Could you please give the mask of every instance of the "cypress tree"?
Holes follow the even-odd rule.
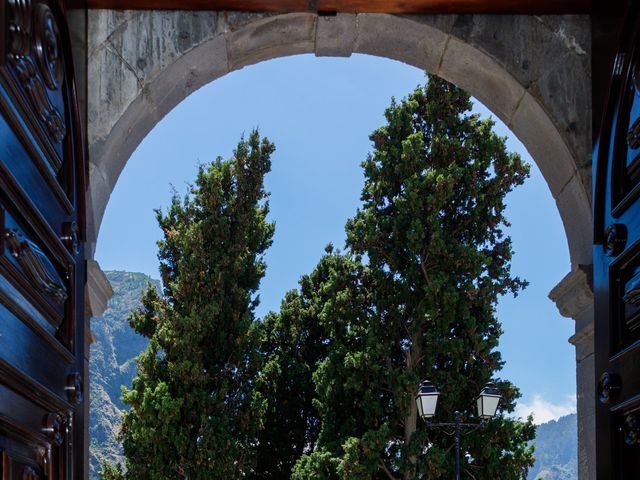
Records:
[[[255,447],[266,403],[254,385],[260,368],[259,335],[254,319],[254,310],[258,302],[256,291],[265,272],[264,253],[272,241],[274,225],[267,222],[268,205],[262,179],[269,170],[273,145],[254,130],[248,138],[240,141],[231,160],[216,159],[211,165],[200,167],[195,183],[184,198],[174,197],[167,212],[155,212],[164,236],[159,242],[163,296],[150,287],[142,298],[142,307],[130,317],[130,323],[137,332],[149,338],[148,348],[137,357],[138,372],[131,389],[124,389],[123,400],[131,408],[124,414],[121,433],[126,459],[125,473],[117,467],[107,465],[102,476],[107,479],[156,480],[181,479],[200,480],[245,478],[255,467]]]
[[[521,423],[503,414],[513,411],[520,392],[511,382],[496,377],[503,364],[497,348],[502,329],[495,310],[500,295],[516,294],[526,283],[510,274],[511,242],[503,230],[509,224],[504,216],[506,194],[526,179],[529,167],[517,155],[506,151],[505,140],[492,132],[493,123],[470,113],[471,101],[465,92],[434,76],[400,103],[393,101],[385,113],[386,124],[371,134],[374,151],[363,163],[365,175],[361,209],[346,225],[348,250],[353,274],[348,281],[336,274],[325,287],[335,291],[334,298],[322,307],[330,340],[328,351],[314,375],[321,428],[314,450],[300,458],[294,469],[293,479],[449,479],[453,471],[453,438],[424,427],[418,418],[414,399],[420,380],[430,379],[441,391],[436,420],[451,421],[455,410],[461,411],[466,420],[476,420],[475,398],[489,380],[495,381],[503,393],[500,415],[485,428],[463,437],[462,478],[516,480],[524,477],[534,460],[528,443],[536,434],[531,418]]]

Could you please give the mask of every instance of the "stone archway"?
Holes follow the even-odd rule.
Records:
[[[589,441],[593,431],[593,302],[588,271],[591,261],[591,140],[590,23],[587,16],[500,16],[466,15],[398,16],[382,14],[343,14],[323,16],[310,13],[260,14],[229,12],[135,11],[91,10],[88,14],[88,50],[87,55],[89,172],[88,251],[91,259],[105,207],[121,172],[135,148],[162,117],[196,89],[232,71],[257,62],[288,55],[314,53],[319,56],[349,56],[353,53],[364,53],[399,60],[443,77],[468,91],[501,119],[520,139],[540,169],[555,200],[565,228],[573,271],[550,294],[563,315],[576,319],[576,334],[573,338],[577,354],[580,478],[592,478],[593,445]],[[88,295],[99,303],[98,288],[89,284]],[[88,278],[100,277],[97,268]]]
[[[90,11],[89,16],[88,89],[91,221],[89,243],[94,244],[109,196],[131,153],[159,120],[191,92],[229,72],[271,58],[304,53],[332,56],[348,56],[354,53],[364,53],[399,60],[438,75],[458,85],[480,100],[508,126],[523,143],[540,168],[556,201],[564,223],[573,267],[591,262],[590,153],[590,66],[588,21],[586,17],[483,16],[398,16],[378,14],[341,14],[334,17],[325,17],[307,13],[272,15],[223,12],[190,12]]]

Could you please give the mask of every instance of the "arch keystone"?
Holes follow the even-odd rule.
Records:
[[[346,14],[340,13],[335,16],[319,16],[317,20],[315,46],[315,52],[316,56],[350,57],[353,52],[355,45],[357,32],[356,27],[357,16],[354,14]]]

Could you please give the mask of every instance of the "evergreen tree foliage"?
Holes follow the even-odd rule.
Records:
[[[502,412],[512,412],[520,392],[512,383],[495,377],[503,364],[497,346],[502,330],[494,309],[501,294],[516,294],[526,283],[510,274],[511,243],[503,228],[509,224],[504,216],[504,196],[528,176],[528,168],[517,155],[506,152],[505,141],[492,131],[493,123],[470,114],[471,100],[465,92],[438,78],[430,77],[426,86],[385,110],[386,124],[371,135],[375,150],[363,163],[366,181],[362,193],[362,207],[347,224],[348,270],[334,273],[321,288],[332,292],[331,298],[318,308],[329,339],[328,350],[314,374],[321,428],[314,450],[297,461],[292,479],[449,479],[453,471],[453,438],[424,427],[418,418],[414,399],[419,381],[429,378],[441,391],[436,420],[451,421],[455,410],[461,411],[466,419],[475,420],[475,398],[487,382],[494,379],[503,393]],[[530,417],[525,423],[500,415],[485,429],[473,432],[463,438],[462,478],[511,480],[524,478],[534,459],[529,442],[536,432]]]
[[[265,272],[264,253],[271,243],[275,225],[267,223],[268,203],[262,180],[270,168],[270,157],[275,147],[265,138],[261,140],[257,131],[253,131],[247,140],[241,140],[230,160],[217,159],[210,165],[200,167],[195,183],[184,198],[174,197],[167,212],[155,212],[164,237],[159,242],[163,295],[150,287],[143,296],[141,309],[130,316],[130,323],[137,332],[149,338],[149,347],[137,357],[138,373],[130,390],[124,389],[123,400],[131,409],[124,415],[121,434],[126,458],[125,474],[119,467],[105,466],[104,479],[157,480],[179,479],[200,480],[244,478],[254,470],[255,449],[266,402],[254,386],[260,369],[259,333],[254,321],[254,310],[258,302],[255,293]]]
[[[510,382],[496,377],[503,364],[497,347],[502,330],[495,311],[500,295],[517,294],[526,284],[510,273],[512,250],[504,214],[506,194],[526,179],[529,167],[505,149],[505,141],[492,131],[493,123],[470,113],[470,96],[445,81],[430,76],[427,84],[385,110],[386,124],[370,135],[375,150],[363,163],[365,178],[361,208],[347,223],[347,250],[340,253],[330,245],[312,273],[301,278],[299,289],[288,292],[278,313],[270,313],[262,322],[255,322],[256,292],[265,271],[263,255],[271,243],[274,226],[267,222],[268,205],[263,183],[274,147],[256,131],[240,142],[232,158],[200,168],[196,182],[185,198],[174,197],[167,213],[156,212],[164,237],[159,243],[163,293],[150,287],[142,298],[142,308],[129,317],[133,329],[150,339],[148,348],[138,357],[138,375],[123,397],[130,410],[124,415],[122,433],[127,468],[105,465],[104,480],[235,479],[354,480],[449,479],[453,471],[453,438],[421,425],[414,400],[419,381],[429,378],[441,391],[436,420],[450,422],[456,409],[468,420],[476,422],[475,399],[488,380],[496,381],[503,394],[501,414],[486,427],[463,437],[463,478],[513,480],[525,478],[534,458],[530,442],[536,433],[531,418],[523,422],[503,415],[513,411],[520,391]]]
[[[317,409],[314,405],[315,389],[312,376],[318,363],[325,357],[329,340],[322,321],[326,313],[320,310],[331,300],[333,293],[325,288],[329,284],[328,279],[337,275],[346,279],[345,261],[341,255],[333,253],[333,248],[329,245],[324,256],[311,274],[303,276],[299,283],[299,289],[288,292],[283,301],[279,313],[269,313],[262,323],[262,335],[261,350],[264,362],[259,383],[259,388],[268,404],[264,420],[264,428],[258,436],[256,479],[290,479],[292,468],[297,460],[311,449],[316,443],[320,425]]]

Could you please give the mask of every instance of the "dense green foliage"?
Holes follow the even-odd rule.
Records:
[[[324,323],[318,320],[325,314],[320,310],[329,300],[334,293],[324,288],[329,277],[334,275],[335,261],[340,261],[341,257],[325,256],[312,273],[301,278],[299,289],[288,292],[283,301],[279,313],[270,313],[261,324],[262,338],[261,346],[264,362],[259,387],[268,403],[263,430],[259,436],[257,469],[255,479],[280,479],[289,478],[295,462],[315,444],[319,432],[320,422],[314,400],[316,396],[312,376],[319,361],[325,357],[329,340]]]
[[[138,356],[138,375],[122,399],[131,408],[123,417],[122,434],[127,469],[106,466],[105,480],[276,478],[331,480],[450,478],[453,469],[452,438],[419,425],[414,399],[419,382],[428,377],[442,392],[436,419],[450,420],[457,409],[469,420],[475,420],[475,398],[487,381],[495,380],[503,392],[502,413],[512,412],[520,392],[509,381],[495,378],[503,363],[497,347],[502,328],[494,312],[500,294],[517,293],[526,283],[510,274],[511,244],[505,233],[504,196],[528,176],[528,168],[516,154],[507,153],[504,140],[492,132],[492,122],[470,114],[471,103],[468,94],[437,78],[430,78],[426,86],[385,110],[387,123],[370,135],[375,150],[363,163],[365,178],[361,210],[346,224],[347,246],[343,253],[329,246],[314,271],[301,279],[300,288],[288,293],[279,312],[270,314],[261,322],[254,321],[255,295],[265,267],[262,255],[270,244],[274,227],[265,220],[268,209],[263,183],[274,147],[255,132],[238,146],[233,158],[200,169],[195,185],[185,199],[174,198],[168,212],[156,214],[165,237],[159,242],[163,293],[150,288],[129,321],[136,331],[150,339],[148,348]],[[530,419],[524,423],[501,415],[482,430],[464,437],[463,471],[467,478],[513,480],[525,478],[534,458],[529,443],[536,431]]]
[[[103,316],[92,319],[92,330],[95,340],[91,347],[90,367],[91,375],[90,436],[91,480],[97,480],[101,462],[106,461],[113,463],[123,462],[122,448],[116,437],[124,406],[120,400],[122,385],[130,386],[135,373],[135,358],[146,346],[147,340],[139,335],[129,326],[127,319],[130,313],[140,306],[140,295],[150,282],[159,287],[159,282],[139,273],[106,271],[106,275],[113,287],[114,293],[107,310]],[[529,471],[528,480],[577,480],[577,435],[576,414],[572,415],[540,425],[536,428],[535,449],[536,463]],[[272,455],[273,462],[261,469],[265,479],[272,472],[278,472],[271,477],[285,479],[289,476],[275,468],[276,458],[282,459],[291,458],[279,452]],[[296,401],[293,395],[275,406],[283,405],[288,401]],[[308,414],[310,420],[317,417],[313,409]],[[258,451],[267,456],[270,450],[262,448]],[[310,394],[301,388],[297,393]],[[305,373],[296,378],[304,381]],[[279,440],[284,436],[273,436]],[[279,422],[273,422],[278,429]],[[279,465],[286,466],[282,460]],[[280,409],[278,413],[287,413]]]
[[[123,400],[131,409],[124,415],[121,433],[126,460],[126,473],[122,474],[116,467],[106,467],[105,478],[123,477],[133,480],[159,480],[181,478],[200,480],[242,478],[253,469],[257,436],[266,402],[252,386],[259,369],[258,339],[254,326],[255,293],[264,274],[265,266],[262,255],[272,242],[273,225],[266,222],[268,206],[263,185],[263,177],[270,169],[270,156],[275,148],[255,130],[246,141],[242,139],[230,160],[218,159],[209,166],[200,168],[195,184],[183,200],[175,196],[167,213],[157,211],[157,218],[164,237],[159,243],[163,296],[151,287],[143,296],[141,308],[130,317],[130,323],[137,332],[149,338],[149,345],[137,358],[138,372],[131,389],[124,392]]]
[[[322,359],[314,376],[321,429],[313,452],[302,457],[294,469],[294,479],[450,478],[452,469],[451,438],[419,426],[414,398],[420,380],[428,377],[442,391],[437,418],[446,422],[457,408],[468,418],[474,418],[475,396],[503,365],[497,346],[501,328],[494,311],[500,294],[516,293],[525,283],[510,275],[511,244],[503,229],[507,222],[503,215],[505,195],[529,174],[518,155],[507,153],[503,139],[492,133],[492,122],[469,114],[471,104],[467,94],[445,81],[432,77],[425,88],[416,89],[410,96],[386,109],[387,124],[370,135],[376,149],[363,163],[365,178],[361,210],[347,223],[347,271],[336,270],[322,288],[332,290],[332,296],[321,308],[330,340],[326,359]],[[486,429],[465,436],[463,470],[477,479],[523,479],[534,458],[527,443],[536,433],[531,420],[523,423],[501,416]],[[512,412],[519,392],[509,381],[496,379],[504,395],[502,411]]]

